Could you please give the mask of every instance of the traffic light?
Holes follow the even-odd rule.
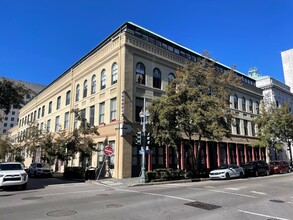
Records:
[[[150,145],[151,141],[151,133],[148,132],[146,135],[146,144],[147,146]]]
[[[142,135],[141,131],[137,132],[136,131],[135,144],[137,145],[141,145],[142,143]]]

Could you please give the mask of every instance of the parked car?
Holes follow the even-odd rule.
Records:
[[[251,161],[245,164],[244,167],[245,172],[246,176],[256,176],[256,177],[260,175],[269,175],[269,164],[262,160],[257,160],[255,161]]]
[[[23,190],[26,189],[27,185],[28,178],[28,174],[26,173],[22,164],[18,162],[2,162],[4,163],[0,163],[0,188],[12,186],[20,186]]]
[[[291,172],[291,169],[289,164],[288,161],[280,160],[274,160],[276,161],[271,161],[269,164],[270,170],[270,174],[283,173],[287,173]]]
[[[33,175],[34,177],[41,176],[51,176],[49,177],[53,176],[53,170],[50,166],[49,164],[43,163],[32,163],[29,167],[29,175]]]
[[[238,166],[235,164],[229,164],[231,165],[226,166],[228,165],[221,166],[219,169],[213,170],[209,173],[209,178],[212,179],[227,179],[239,177],[243,177],[245,173],[243,168]]]

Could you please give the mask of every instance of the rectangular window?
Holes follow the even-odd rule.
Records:
[[[252,136],[255,136],[255,127],[254,123],[251,123],[251,126]]]
[[[112,121],[116,121],[116,110],[117,112],[116,108],[117,104],[116,106],[116,98],[112,98],[114,99],[111,99],[110,106],[110,120]]]
[[[44,127],[44,123],[42,122],[40,125],[40,131],[43,131]]]
[[[10,114],[15,115],[15,111],[11,111],[13,112]]]
[[[86,119],[86,109],[82,109],[81,112],[81,116],[82,120]]]
[[[60,95],[57,99],[57,104],[56,102],[57,106],[56,104],[56,110],[60,109],[61,105],[61,99]]]
[[[42,117],[44,117],[45,111],[45,106],[43,106],[42,109]]]
[[[95,111],[95,106],[91,106],[90,109],[90,123],[89,121],[90,125],[90,126],[94,126]]]
[[[143,98],[138,98],[137,96],[136,101],[136,110],[135,114],[136,118],[135,118],[137,122],[141,122],[139,121],[141,120],[139,114],[143,109],[143,105],[144,101]]]
[[[51,126],[51,120],[50,118],[47,122],[47,131],[50,132]]]
[[[69,112],[66,112],[64,118],[64,129],[68,128],[69,126]]]
[[[101,124],[105,122],[105,117],[104,119],[105,113],[105,102],[101,102],[103,103],[100,103],[99,108],[99,124]]]
[[[39,120],[41,112],[41,108],[39,108],[38,111],[38,117],[37,117]]]
[[[248,121],[246,120],[244,120],[244,135],[247,136],[248,134]]]
[[[52,111],[52,102],[49,102],[48,110],[48,114],[50,114]]]
[[[60,117],[58,116],[56,116],[55,121],[55,131],[58,131],[59,129],[59,125],[60,121],[59,123]]]
[[[240,134],[240,119],[236,118],[236,133],[239,134]]]

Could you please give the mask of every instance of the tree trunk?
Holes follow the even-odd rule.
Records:
[[[198,176],[199,176],[200,172],[199,167],[200,158],[201,146],[201,135],[199,135],[197,150],[196,154],[195,163],[195,175]]]

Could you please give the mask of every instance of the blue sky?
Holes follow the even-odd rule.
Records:
[[[201,53],[205,50],[210,51],[211,57],[228,66],[236,65],[236,69],[243,73],[247,74],[249,67],[257,66],[261,75],[269,75],[283,82],[284,81],[281,57],[281,51],[293,48],[293,0],[178,0],[123,1],[119,0],[6,0],[0,0],[0,76],[43,84],[48,84],[55,79],[108,36],[126,21],[130,21],[197,52]]]

